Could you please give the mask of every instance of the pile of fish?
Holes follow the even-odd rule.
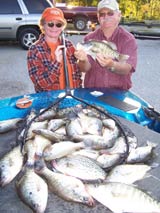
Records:
[[[44,109],[39,113],[32,110],[17,130],[18,133],[17,142],[23,141],[24,143],[19,143],[10,151],[4,154],[0,160],[0,186],[4,187],[16,178],[16,188],[20,199],[36,213],[44,213],[46,208],[48,199],[48,191],[50,191],[67,201],[80,203],[91,207],[95,207],[97,201],[105,206],[111,211],[117,213],[129,212],[140,213],[160,213],[160,203],[144,192],[133,185],[134,182],[146,177],[151,168],[146,161],[151,158],[155,145],[151,143],[149,143],[142,147],[138,146],[137,138],[128,129],[123,132],[118,123],[114,118],[108,116],[100,110],[80,105],[77,106],[61,109],[56,106],[49,109]],[[21,119],[13,119],[0,122],[0,132],[3,133],[15,128]]]

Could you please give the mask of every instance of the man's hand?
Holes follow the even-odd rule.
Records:
[[[103,67],[105,67],[109,69],[109,68],[113,66],[114,62],[112,58],[103,56],[102,54],[97,54],[96,58],[99,64]]]
[[[77,50],[77,48],[74,53],[75,57],[80,61],[87,61],[88,59],[86,52],[82,49]]]

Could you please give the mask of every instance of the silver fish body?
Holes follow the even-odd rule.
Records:
[[[148,146],[139,147],[133,148],[131,149],[129,154],[126,160],[127,163],[139,163],[147,161],[151,156],[152,154],[153,147],[148,145]]]
[[[23,165],[23,156],[22,154],[19,146],[17,146],[3,156],[0,160],[0,186],[4,186],[10,183],[16,176],[21,170]]]
[[[84,156],[78,155],[74,156],[70,156],[62,158],[52,162],[53,167],[55,168],[62,173],[70,175],[78,178],[83,180],[90,181],[101,181],[105,179],[106,175],[105,171],[92,160]]]
[[[132,184],[137,181],[145,177],[149,176],[150,175],[146,173],[152,168],[150,166],[143,164],[121,164],[123,165],[118,165],[113,168],[108,174],[106,180],[110,182],[119,182],[127,184]]]
[[[68,138],[66,137],[68,136],[66,136],[62,134],[57,133],[47,129],[37,129],[32,131],[34,132],[34,133],[42,136],[48,139],[53,142],[57,142],[62,141]]]
[[[48,126],[48,130],[54,131],[60,128],[61,127],[66,124],[66,120],[64,119],[53,119],[49,121]]]
[[[122,183],[111,182],[109,183],[91,184],[87,184],[87,188],[89,192],[93,197],[94,198],[108,208],[113,212],[118,213],[147,213],[159,213],[160,211],[160,203],[147,194],[143,192],[139,189],[130,185],[129,185]]]
[[[98,54],[102,54],[103,56],[110,57],[119,61],[126,61],[129,57],[128,55],[124,55],[119,53],[117,50],[117,48],[114,43],[105,41],[101,41],[95,40],[94,39],[86,42],[80,43],[77,44],[77,49],[84,49],[86,53],[90,55],[94,60],[96,59],[96,55]]]
[[[61,141],[63,142],[56,143],[52,145],[46,147],[43,152],[43,156],[46,161],[50,161],[56,159],[56,158],[60,158],[70,154],[75,151],[80,149],[84,147],[84,144],[82,142],[76,143],[75,143],[71,141]]]
[[[3,120],[5,121],[0,121],[0,133],[4,133],[17,128],[17,123],[23,119],[20,118],[13,118],[15,119]]]
[[[40,110],[40,114],[36,119],[36,121],[41,121],[53,119],[56,115],[56,113],[57,109],[54,107],[52,108],[48,109],[50,110],[45,111],[45,109]]]
[[[24,174],[20,179],[20,180],[16,182],[16,188],[19,196],[22,201],[34,211],[32,212],[39,213],[44,213],[46,208],[48,197],[48,187],[46,183],[40,176],[35,173],[33,169],[26,168],[26,170]]]
[[[34,139],[33,140],[34,144],[35,142],[36,150],[36,155],[41,157],[43,154],[44,149],[48,146],[51,145],[51,141],[48,139],[40,135],[36,135]]]
[[[44,167],[39,173],[45,178],[48,184],[50,191],[51,191],[63,199],[67,201],[71,201],[85,204],[89,206],[93,206],[94,205],[94,201],[93,199],[86,190],[85,187],[85,186],[82,181],[74,177],[59,173],[54,172],[50,170],[46,167]]]
[[[110,168],[114,166],[119,162],[121,158],[120,154],[116,153],[117,154],[103,154],[99,156],[96,160],[101,167],[106,169],[109,168]]]

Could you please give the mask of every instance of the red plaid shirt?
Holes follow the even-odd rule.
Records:
[[[28,52],[27,58],[29,75],[34,85],[36,92],[46,91],[53,90],[57,90],[61,89],[60,86],[59,78],[60,74],[60,71],[62,64],[60,63],[55,59],[53,60],[51,55],[51,51],[44,38],[44,34],[41,34],[39,40],[33,45],[31,47]],[[72,71],[73,87],[76,88],[81,87],[82,83],[81,77],[81,73],[77,65],[77,62],[75,57],[74,56],[74,50],[75,50],[73,45],[69,40],[65,40],[66,47],[67,51],[66,50],[67,58],[71,66]]]

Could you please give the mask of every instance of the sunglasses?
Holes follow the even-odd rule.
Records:
[[[110,11],[106,13],[99,13],[99,17],[101,17],[105,18],[107,16],[113,16],[114,14],[114,12],[112,11]]]
[[[49,22],[48,21],[47,26],[51,28],[55,26],[58,28],[61,28],[63,25],[63,23],[57,23]]]

